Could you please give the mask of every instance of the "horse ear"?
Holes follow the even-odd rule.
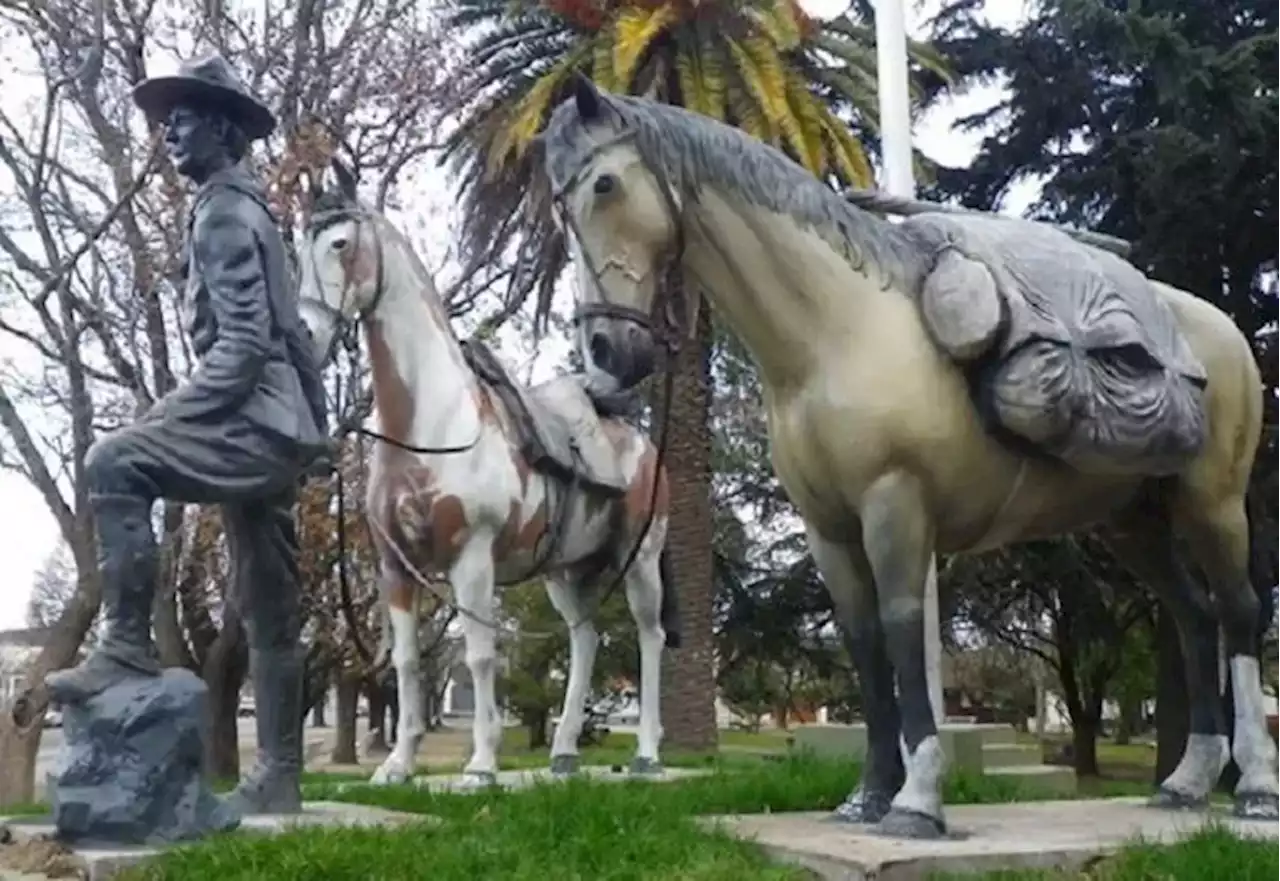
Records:
[[[338,183],[339,189],[343,196],[353,202],[357,201],[357,188],[355,176],[337,157],[332,157],[330,164]]]
[[[579,116],[585,121],[591,121],[599,119],[603,113],[603,99],[593,82],[579,71],[574,76],[573,85],[575,101]]]
[[[305,178],[307,189],[313,205],[320,198],[323,193],[323,189],[322,172],[318,172],[310,168],[304,168],[301,173]]]

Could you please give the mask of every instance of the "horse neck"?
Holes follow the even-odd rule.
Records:
[[[384,253],[387,264],[385,293],[375,312],[366,321],[375,405],[382,433],[394,440],[416,447],[458,446],[467,443],[479,429],[478,388],[431,281],[413,262],[403,265],[403,254],[392,254],[393,249],[406,247],[388,243]]]
[[[886,323],[909,315],[910,301],[889,287],[904,287],[901,280],[887,279],[869,258],[860,272],[820,235],[786,217],[706,189],[694,210],[684,264],[686,283],[696,284],[758,362],[764,383],[779,390],[804,384],[825,364],[823,353],[840,352],[842,357],[856,356],[857,351],[873,352]],[[887,240],[898,234],[889,224],[877,232]]]

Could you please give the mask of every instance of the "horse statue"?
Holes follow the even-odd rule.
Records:
[[[444,580],[452,588],[475,690],[472,755],[462,774],[465,786],[495,783],[503,727],[496,697],[495,587],[541,577],[558,612],[570,625],[570,658],[563,712],[553,738],[551,766],[555,774],[574,774],[598,639],[593,617],[599,597],[594,587],[607,572],[622,585],[638,630],[640,653],[640,720],[632,774],[659,773],[661,651],[679,644],[676,601],[665,553],[669,492],[656,449],[645,433],[620,419],[598,417],[577,376],[562,376],[530,389],[516,384],[484,344],[455,337],[435,285],[405,236],[384,217],[357,200],[355,178],[339,163],[333,163],[338,189],[313,189],[314,204],[299,251],[301,315],[329,363],[337,340],[359,326],[367,343],[374,403],[382,433],[358,429],[375,440],[365,512],[380,562],[379,590],[387,600],[399,702],[398,733],[394,749],[372,777],[372,784],[401,782],[413,773],[423,728],[417,619],[418,589]]]
[[[662,336],[687,330],[703,295],[749,349],[761,373],[774,469],[800,514],[861,682],[869,748],[860,782],[835,816],[897,837],[935,837],[946,833],[940,788],[946,765],[926,687],[923,595],[933,554],[979,551],[1104,525],[1116,555],[1154,589],[1175,618],[1186,658],[1191,732],[1184,755],[1150,802],[1163,807],[1204,806],[1231,753],[1220,698],[1217,645],[1219,620],[1225,635],[1234,703],[1235,812],[1242,817],[1277,819],[1277,751],[1267,732],[1258,656],[1260,602],[1249,582],[1250,537],[1244,498],[1260,434],[1263,389],[1249,344],[1226,315],[1202,299],[1148,279],[1128,263],[1045,225],[993,215],[920,214],[896,225],[854,206],[775,149],[717,121],[653,101],[607,93],[580,76],[539,135],[557,224],[566,238],[578,279],[580,340],[595,386],[616,392],[646,377]],[[1183,569],[1187,562],[1202,568],[1208,590]],[[1184,560],[1174,540],[1185,539],[1190,556]]]

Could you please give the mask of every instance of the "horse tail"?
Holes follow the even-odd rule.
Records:
[[[660,612],[660,621],[665,633],[665,647],[673,649],[682,647],[678,595],[670,561],[669,550],[664,546],[659,557],[659,570],[662,589]]]

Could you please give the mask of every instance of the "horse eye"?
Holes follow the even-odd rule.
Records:
[[[606,195],[613,192],[616,188],[617,180],[615,176],[611,174],[603,174],[595,179],[593,186],[594,193],[597,195]]]

